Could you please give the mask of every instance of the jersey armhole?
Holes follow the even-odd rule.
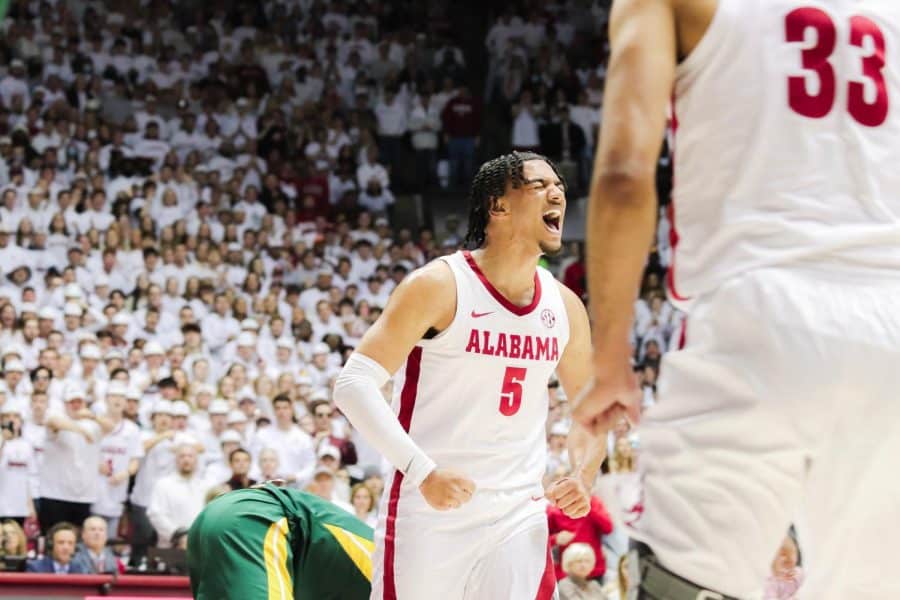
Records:
[[[425,346],[437,344],[450,336],[458,327],[461,313],[459,288],[461,279],[458,275],[456,268],[452,262],[451,257],[442,257],[438,259],[446,264],[453,276],[454,286],[452,292],[456,298],[454,315],[451,321],[447,327],[441,331],[430,337],[424,337],[417,343]],[[426,335],[435,330],[435,328],[430,328]],[[447,293],[452,293],[448,288]]]
[[[726,11],[731,9],[725,6],[732,0],[718,0],[715,13],[703,35],[693,49],[676,67],[676,81],[688,78],[708,62],[712,53],[718,51],[720,45],[719,41],[726,38],[727,34]]]

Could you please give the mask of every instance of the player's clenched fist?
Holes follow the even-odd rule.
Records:
[[[458,508],[470,500],[476,488],[475,484],[472,480],[457,472],[451,470],[435,469],[425,479],[419,487],[420,491],[430,506],[438,510],[448,510]]]
[[[552,503],[563,511],[569,518],[580,518],[586,516],[590,509],[590,495],[583,482],[576,478],[569,477],[565,477],[553,483],[546,492],[546,496]]]

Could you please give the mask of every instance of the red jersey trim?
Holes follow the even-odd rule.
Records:
[[[400,471],[395,471],[390,491],[386,521],[384,561],[384,600],[397,600],[396,589],[394,574],[396,519],[403,475]],[[421,367],[422,348],[416,345],[407,358],[404,384],[401,393],[398,419],[405,432],[409,431],[416,398]]]
[[[467,263],[490,294],[496,300],[507,310],[517,316],[525,316],[532,312],[538,305],[540,301],[542,293],[539,274],[536,270],[534,277],[534,294],[531,303],[525,306],[519,306],[513,303],[494,287],[481,270],[469,251],[463,251],[463,255]]]
[[[672,136],[670,147],[670,154],[672,166],[672,186],[670,196],[670,202],[667,208],[667,214],[670,224],[670,244],[672,252],[672,258],[666,276],[666,285],[672,298],[679,301],[686,301],[690,298],[681,296],[678,292],[676,286],[675,269],[678,243],[680,238],[676,226],[675,203],[676,169],[676,143],[679,124],[676,108],[676,98],[673,92],[671,100],[672,124],[671,122]]]
[[[536,600],[552,600],[555,594],[557,581],[549,543],[548,542],[546,553],[546,560],[545,567],[536,596]]]

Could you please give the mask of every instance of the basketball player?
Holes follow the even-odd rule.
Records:
[[[590,377],[590,338],[586,310],[578,298],[537,265],[540,255],[559,251],[566,206],[565,185],[548,159],[532,153],[511,153],[484,163],[473,180],[468,242],[476,250],[460,252],[431,263],[411,274],[395,289],[382,316],[366,334],[336,381],[334,399],[349,420],[397,469],[387,484],[376,534],[372,599],[409,600],[438,597],[443,600],[552,598],[556,592],[548,550],[548,535],[542,479],[546,465],[547,381],[556,369],[566,391],[575,395]],[[545,494],[571,516],[584,516],[589,508],[588,488],[599,466],[599,444],[592,450],[583,449],[581,469]],[[393,414],[379,391],[396,371]]]
[[[305,492],[281,487],[273,481],[229,492],[214,500],[202,511],[191,526],[188,539],[188,566],[193,597],[198,600],[292,599],[341,600],[364,600],[369,597],[372,568],[372,529],[342,509],[327,501]]]
[[[675,187],[672,208],[674,258],[668,276],[670,297],[689,312],[681,349],[665,356],[658,403],[646,413],[642,426],[643,511],[633,525],[644,573],[643,597],[657,599],[749,597],[761,590],[773,557],[791,522],[797,523],[809,576],[800,595],[815,600],[900,598],[900,578],[893,574],[896,539],[900,538],[900,482],[895,471],[900,449],[900,309],[900,16],[900,3],[891,0],[617,0],[611,19],[611,55],[589,215],[589,282],[595,327],[596,384],[578,406],[577,416],[586,426],[609,409],[637,406],[628,339],[633,304],[655,225],[654,171],[664,129],[666,104],[673,98]]]

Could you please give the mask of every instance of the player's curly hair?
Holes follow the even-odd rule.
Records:
[[[536,153],[513,151],[485,162],[479,169],[473,180],[469,197],[470,206],[468,228],[464,244],[467,249],[476,249],[482,247],[486,240],[486,228],[490,218],[490,211],[496,202],[506,191],[507,183],[514,189],[518,189],[524,183],[523,164],[531,160],[541,160],[547,163],[558,177],[563,180],[555,164],[545,156]]]

